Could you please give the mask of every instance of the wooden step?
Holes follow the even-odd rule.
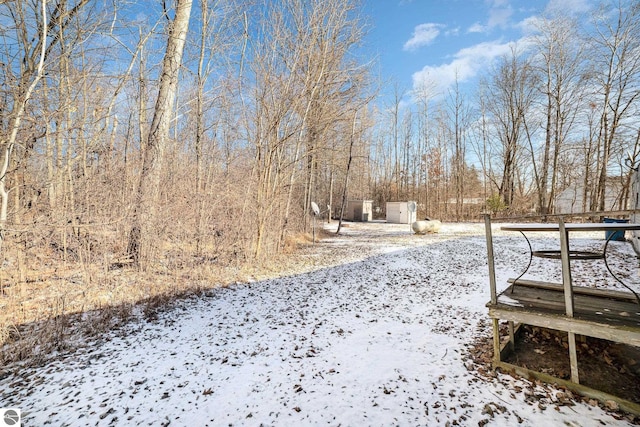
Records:
[[[635,297],[632,293],[621,291],[606,289],[602,289],[579,286],[573,286],[573,294],[585,295],[609,298],[624,301],[636,301]],[[518,279],[515,285],[550,290],[563,291],[563,283],[558,283],[525,279]],[[508,278],[508,283],[514,284],[515,280],[514,278]]]

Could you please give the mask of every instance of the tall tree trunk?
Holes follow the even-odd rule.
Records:
[[[352,130],[349,145],[349,152],[345,174],[345,178],[343,191],[342,198],[340,216],[337,229],[335,234],[339,234],[341,230],[344,213],[347,203],[348,190],[349,180],[349,175],[352,163],[353,157],[353,149],[355,142],[355,130],[357,118],[357,111],[354,111],[354,114],[352,126]]]
[[[204,62],[206,51],[206,42],[208,23],[208,6],[205,1],[201,1],[201,34],[197,73],[196,115],[195,153],[196,157],[195,176],[196,223],[195,228],[196,255],[201,255],[202,233],[202,213],[203,209],[202,190],[202,158],[204,134],[204,110],[203,106],[204,100],[204,86],[206,79],[204,71]]]
[[[139,129],[140,155],[144,157],[145,148],[145,144],[148,138],[147,125],[147,119],[146,110],[147,106],[146,65],[146,60],[144,52],[144,45],[140,45],[139,73],[139,89],[138,112]]]
[[[175,99],[178,82],[178,75],[192,7],[192,0],[177,0],[176,13],[169,32],[166,51],[164,56],[157,100],[147,142],[143,156],[143,162],[138,189],[134,202],[132,218],[132,226],[129,234],[128,253],[135,265],[141,265],[142,257],[149,254],[151,248],[151,235],[157,215],[157,204],[160,187],[160,175],[163,153],[170,126],[171,110]]]
[[[33,78],[23,94],[19,94],[14,104],[9,137],[2,150],[2,158],[0,162],[0,249],[4,240],[7,220],[9,194],[7,188],[7,176],[14,148],[16,143],[18,131],[20,128],[22,119],[24,115],[26,106],[35,88],[44,75],[44,63],[46,55],[47,41],[47,32],[48,26],[47,21],[46,0],[42,0],[42,31],[39,42],[40,52],[39,60],[36,69],[26,71],[22,76],[22,83],[26,84],[29,78]]]

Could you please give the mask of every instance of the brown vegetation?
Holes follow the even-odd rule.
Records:
[[[112,1],[107,6],[85,0],[0,1],[1,34],[0,55],[0,343],[27,338],[41,343],[45,334],[62,334],[71,320],[65,315],[109,307],[124,318],[137,302],[181,294],[238,280],[267,265],[276,271],[278,254],[291,253],[299,236],[312,235],[311,202],[320,206],[322,221],[337,215],[347,199],[367,199],[383,210],[387,201],[416,200],[420,217],[456,220],[472,219],[483,210],[547,213],[553,209],[553,195],[571,186],[584,186],[584,209],[603,206],[604,196],[612,187],[606,171],[621,163],[628,149],[633,164],[640,153],[637,126],[629,121],[638,110],[639,5],[621,2],[615,12],[594,16],[592,32],[574,25],[575,31],[557,34],[553,16],[541,27],[536,54],[526,58],[517,48],[501,60],[481,86],[477,105],[457,86],[446,94],[436,93],[428,85],[412,93],[415,103],[404,111],[400,106],[406,93],[396,86],[392,109],[374,105],[377,90],[371,75],[373,60],[361,55],[366,26],[358,0],[318,0],[250,1],[218,0],[147,2]],[[629,192],[628,170],[619,167],[622,186],[615,205],[624,209]],[[567,51],[541,61],[542,53],[560,46]],[[586,43],[601,54],[587,55],[577,47]],[[37,333],[27,332],[29,325],[46,325]],[[189,15],[195,24],[185,28]]]

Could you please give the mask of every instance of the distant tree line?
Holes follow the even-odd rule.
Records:
[[[27,256],[45,249],[53,256],[76,262],[126,261],[147,269],[159,263],[173,267],[205,262],[232,263],[264,258],[287,247],[290,236],[310,230],[311,202],[319,204],[323,218],[339,217],[347,199],[370,199],[383,209],[386,201],[417,200],[420,215],[449,220],[469,220],[484,210],[549,214],[559,193],[573,185],[581,189],[583,211],[604,210],[606,197],[616,188],[617,207],[624,207],[629,196],[629,171],[624,159],[636,164],[639,152],[638,97],[640,90],[640,5],[634,1],[606,2],[585,20],[558,15],[537,19],[535,35],[511,48],[482,79],[474,94],[462,89],[459,81],[443,95],[428,84],[410,93],[393,84],[377,82],[372,73],[375,59],[363,56],[367,22],[357,0],[175,0],[171,2],[32,0],[1,2],[0,89],[0,228],[3,258],[23,267]]]
[[[449,220],[470,219],[485,211],[507,215],[538,214],[543,216],[559,211],[558,197],[568,188],[574,212],[589,212],[626,209],[629,198],[631,168],[637,167],[640,151],[639,99],[640,91],[640,2],[612,0],[605,2],[587,14],[576,16],[569,10],[553,12],[529,21],[530,35],[511,45],[508,53],[498,58],[488,73],[482,76],[475,91],[462,91],[457,76],[455,85],[445,93],[437,92],[436,85],[427,81],[418,89],[406,91],[393,86],[384,112],[378,116],[382,126],[375,128],[372,142],[373,181],[360,194],[372,194],[380,205],[389,200],[415,200],[419,202],[420,213]],[[403,109],[399,105],[409,97],[413,104]]]

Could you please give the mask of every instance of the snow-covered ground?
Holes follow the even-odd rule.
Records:
[[[490,380],[475,372],[465,350],[476,337],[491,333],[485,305],[490,298],[483,224],[444,224],[438,235],[413,236],[408,225],[373,223],[349,224],[341,236],[329,238],[309,248],[302,256],[307,267],[305,272],[212,290],[201,296],[180,301],[150,321],[141,318],[74,351],[51,356],[50,362],[41,367],[5,366],[8,376],[0,381],[0,407],[20,407],[24,426],[60,425],[285,426],[320,425],[341,426],[524,425],[566,425],[570,426],[629,425],[597,407],[579,402],[572,406],[554,404],[556,391],[500,374]],[[528,247],[518,233],[501,232],[496,228],[494,238],[498,283],[505,288],[507,278],[518,274],[528,261]],[[636,257],[628,243],[613,242],[610,249],[611,264],[640,291]],[[596,263],[575,263],[574,278],[604,285],[608,272]],[[531,277],[560,280],[559,261],[533,261]],[[553,233],[531,239],[536,248],[558,245]],[[605,240],[599,235],[587,235],[575,244],[601,248]],[[531,399],[537,391],[550,397]]]

